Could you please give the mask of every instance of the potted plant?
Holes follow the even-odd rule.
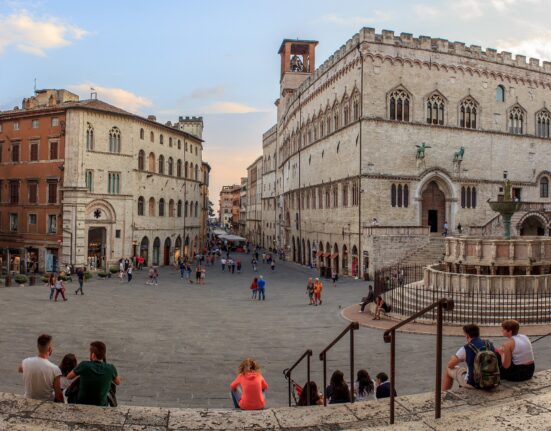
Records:
[[[28,279],[25,275],[21,274],[19,274],[15,276],[15,282],[19,284],[20,287],[24,287],[24,285],[28,280]]]
[[[84,273],[84,279],[87,281],[91,279],[92,278],[92,274],[88,271]]]
[[[104,279],[108,277],[109,275],[110,277],[110,273],[105,272],[101,271],[103,272],[98,272],[97,274],[99,278]]]
[[[109,270],[111,274],[115,274],[119,272],[119,267],[113,266],[109,268]]]

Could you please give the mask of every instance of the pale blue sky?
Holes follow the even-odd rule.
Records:
[[[275,108],[273,103],[278,96],[279,78],[279,60],[277,52],[282,39],[298,37],[319,40],[316,56],[318,66],[363,26],[375,27],[378,33],[384,29],[442,38],[551,59],[551,34],[547,21],[551,11],[551,0],[445,0],[379,1],[365,0],[191,1],[89,1],[50,0],[34,1],[0,0],[0,109],[10,108],[32,94],[34,77],[39,88],[67,88],[87,98],[90,85],[98,90],[99,98],[140,114],[156,114],[160,121],[174,120],[180,115],[203,115],[205,119],[205,158],[213,166],[211,198],[216,203],[220,185],[239,181],[246,168],[261,152],[261,134],[275,122]]]

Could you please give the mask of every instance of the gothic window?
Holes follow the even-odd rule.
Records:
[[[173,175],[173,158],[171,157],[169,157],[167,167],[168,165],[168,175],[171,176]]]
[[[162,155],[160,155],[158,161],[158,173],[160,174],[164,174],[164,156]]]
[[[403,207],[407,208],[409,205],[409,188],[407,184],[405,185],[399,184],[397,185],[392,183],[391,188],[391,207]]]
[[[138,160],[138,169],[139,171],[143,171],[144,170],[145,162],[145,152],[142,150],[139,151]]]
[[[502,85],[498,85],[496,89],[496,101],[499,102],[505,102],[505,87]]]
[[[477,127],[478,105],[472,98],[468,97],[461,102],[460,109],[460,127],[465,128],[474,129],[478,128]]]
[[[358,120],[359,118],[359,100],[355,99],[353,102],[353,118],[354,120]]]
[[[109,135],[109,152],[116,153],[120,153],[121,151],[121,135],[120,130],[116,127],[114,127],[110,130]]]
[[[198,165],[195,165],[194,172],[194,179],[197,180],[199,179],[198,174]]]
[[[154,133],[152,130],[150,133],[150,142],[154,142]]]
[[[472,186],[462,186],[461,191],[461,208],[476,208],[477,204],[477,192],[476,187]]]
[[[151,172],[155,172],[155,157],[154,153],[151,152],[148,157],[148,170]]]
[[[393,184],[391,186],[391,205],[392,207],[396,207],[397,201],[397,191],[396,186],[397,185]]]
[[[548,198],[549,196],[549,181],[547,177],[542,177],[540,181],[540,197],[543,198]]]
[[[328,186],[325,189],[325,208],[329,209],[330,207],[330,190]]]
[[[195,214],[194,212],[195,217],[198,217],[198,202],[195,202]]]
[[[331,133],[331,119],[329,115],[328,116],[326,120],[326,133],[329,134]]]
[[[346,181],[345,183],[343,183],[342,197],[343,203],[343,207],[347,207],[348,205],[348,193],[349,185]]]
[[[185,165],[184,174],[184,178],[187,178],[188,176],[188,163],[186,160]]]
[[[177,177],[181,177],[182,175],[182,163],[180,159],[178,159],[177,162],[176,175]]]
[[[538,137],[547,138],[551,137],[550,131],[551,131],[550,127],[551,123],[551,116],[550,112],[545,109],[540,111],[536,114],[536,132]]]
[[[398,89],[389,94],[389,116],[390,120],[403,121],[410,122],[410,97],[408,93],[403,89]]]
[[[165,216],[165,202],[164,198],[161,198],[159,201],[158,215],[161,217]]]
[[[171,217],[175,217],[175,203],[173,199],[170,199],[169,202],[169,209],[168,216]]]
[[[403,202],[402,197],[403,197],[402,194],[403,189],[401,184],[399,184],[397,188],[397,205],[398,207],[402,207]]]
[[[435,93],[427,101],[427,123],[435,125],[444,125],[444,111],[445,103],[443,97]]]
[[[187,217],[188,217],[189,204],[187,200],[185,203],[185,209],[184,216]]]
[[[409,189],[408,185],[404,185],[403,190],[403,206],[407,208],[409,204]]]
[[[149,208],[148,215],[151,216],[155,216],[155,200],[152,196],[149,200]]]
[[[338,208],[338,185],[335,185],[333,188],[333,206],[334,208]]]
[[[323,190],[321,186],[318,190],[318,207],[319,209],[323,209]]]
[[[180,199],[177,204],[177,217],[182,217],[182,202]]]
[[[360,191],[358,179],[353,182],[352,189],[352,204],[353,206],[357,206],[359,205],[360,195]]]
[[[160,135],[160,139],[159,137],[160,141],[160,144],[163,145],[164,145],[164,137],[161,133]]]
[[[344,121],[343,125],[345,126],[348,125],[349,121],[349,110],[348,106],[345,106],[343,112]]]
[[[144,130],[142,127],[140,130],[140,139],[143,140],[145,135]]]
[[[139,216],[143,216],[144,214],[144,199],[141,195],[138,199],[138,206],[137,211]]]
[[[514,106],[509,112],[509,117],[508,115],[509,123],[509,132],[513,134],[517,134],[519,135],[524,133],[524,113],[523,109],[519,106]]]
[[[319,124],[319,129],[320,137],[321,139],[324,135],[324,123],[323,118],[321,118]]]
[[[334,130],[338,130],[339,128],[339,121],[338,106],[336,109],[336,112],[334,112],[333,117],[334,126]]]
[[[93,150],[94,148],[94,130],[91,124],[87,123],[88,125],[86,133],[86,149],[89,150]]]

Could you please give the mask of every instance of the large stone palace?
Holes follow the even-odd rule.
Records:
[[[319,67],[315,69],[315,40],[284,40],[279,50],[281,58],[280,93],[277,102],[277,124],[265,133],[263,145],[262,243],[267,247],[281,248],[289,258],[301,263],[328,267],[341,273],[360,276],[399,259],[426,243],[431,233],[442,232],[445,222],[451,231],[468,231],[491,235],[500,229],[500,220],[485,202],[500,195],[504,177],[512,181],[514,197],[525,205],[514,221],[515,234],[547,234],[549,230],[545,208],[549,203],[551,111],[551,63],[503,52],[422,36],[415,38],[410,34],[385,31],[381,34],[364,27]]]

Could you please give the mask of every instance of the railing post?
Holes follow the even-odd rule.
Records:
[[[326,386],[327,388],[327,383],[326,379],[327,375],[326,359],[326,355],[324,352],[323,357],[323,386],[324,402],[324,406],[327,406],[327,397],[325,392]]]
[[[442,312],[443,304],[441,299],[438,304],[437,315],[437,332],[436,355],[436,376],[435,399],[435,418],[438,419],[441,417],[441,397],[442,375],[442,346],[443,324],[443,317]]]
[[[311,384],[310,375],[310,362],[311,352],[310,352],[307,357],[307,380],[308,384]],[[310,406],[310,388],[307,389],[309,389],[307,392],[307,405]]]
[[[291,374],[289,371],[287,375],[288,385],[288,403],[290,408],[292,404],[291,399],[292,390],[291,379]]]
[[[352,404],[355,400],[354,393],[354,327],[352,327],[350,331],[350,368],[351,376],[350,393],[351,397],[350,397]]]
[[[395,395],[394,397],[395,391],[395,332],[393,329],[390,334],[391,336],[391,358],[390,375],[391,373],[390,380],[390,424],[394,424],[395,414]]]

